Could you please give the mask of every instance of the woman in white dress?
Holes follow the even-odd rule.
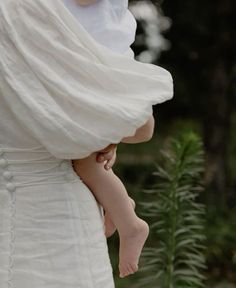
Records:
[[[60,0],[1,0],[0,5],[0,184],[0,288],[65,288],[114,288],[114,283],[103,225],[103,219],[100,206],[87,187],[75,173],[71,165],[71,159],[83,158],[106,147],[112,143],[120,143],[124,137],[132,136],[138,128],[145,124],[152,114],[152,106],[170,99],[173,91],[171,75],[165,70],[153,65],[143,64],[109,50],[95,41],[71,15]]]

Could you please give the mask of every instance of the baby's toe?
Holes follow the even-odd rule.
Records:
[[[129,272],[129,274],[133,274],[135,272],[133,268],[133,265],[132,264],[128,264],[127,269]]]
[[[138,265],[136,264],[131,264],[131,269],[133,272],[134,273],[138,271]]]
[[[122,277],[122,278],[128,275],[129,273],[129,272],[126,266],[125,265],[121,265],[119,269],[120,271],[120,277]]]
[[[120,276],[121,278],[125,277],[126,272],[123,266],[121,265],[119,265],[119,270]]]

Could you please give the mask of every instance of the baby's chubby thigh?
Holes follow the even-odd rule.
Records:
[[[85,158],[73,160],[73,166],[74,170],[76,173],[89,188],[95,187],[101,183],[102,179],[106,179],[109,176],[114,175],[114,173],[112,169],[106,170],[104,167],[104,162],[98,162],[97,159],[97,152],[95,152]]]

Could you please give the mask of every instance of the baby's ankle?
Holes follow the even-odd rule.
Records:
[[[120,236],[127,237],[132,237],[137,235],[138,234],[148,230],[149,232],[149,226],[147,222],[146,222],[142,219],[137,216],[137,218],[134,222],[130,224],[126,230],[121,232],[121,234],[119,231]]]

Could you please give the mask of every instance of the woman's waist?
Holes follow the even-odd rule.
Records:
[[[37,185],[47,183],[61,183],[75,181],[81,179],[74,171],[72,165],[71,160],[64,160],[56,158],[43,148],[41,147],[37,147],[29,149],[7,148],[0,147],[0,188],[13,187],[27,186],[32,185]]]

